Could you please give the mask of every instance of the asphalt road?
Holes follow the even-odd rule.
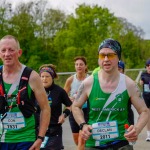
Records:
[[[64,149],[67,150],[76,150],[76,145],[74,144],[72,135],[69,122],[68,123],[68,119],[66,119],[66,121],[63,125],[63,137]],[[150,150],[150,142],[147,142],[145,141],[146,137],[146,127],[145,127],[140,134],[138,139],[135,145],[134,146],[134,150]],[[137,121],[138,115],[135,109],[133,107],[135,119],[135,123]]]

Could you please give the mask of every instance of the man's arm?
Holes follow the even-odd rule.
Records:
[[[127,83],[127,88],[131,101],[131,102],[136,109],[139,115],[139,117],[136,124],[134,126],[130,126],[128,134],[125,135],[125,136],[127,139],[128,140],[132,142],[132,141],[136,141],[139,134],[145,126],[147,123],[149,116],[149,111],[145,104],[145,103],[141,95],[141,92],[138,86],[134,81],[127,77],[126,79]]]
[[[72,105],[72,109],[73,115],[77,123],[80,124],[84,122],[85,122],[84,115],[83,116],[82,106],[86,101],[88,97],[87,98],[87,93],[86,93],[84,81],[83,81],[81,85],[78,90],[75,100]]]
[[[72,109],[73,115],[75,119],[79,126],[81,123],[85,123],[84,115],[82,110],[82,106],[86,101],[87,100],[92,87],[93,81],[93,76],[91,76],[89,77],[83,81],[81,85],[78,90],[76,98],[72,105]],[[90,130],[91,132],[92,127],[89,125],[84,124],[84,125],[81,132],[81,137],[85,140],[86,140],[90,137],[91,133]]]
[[[50,105],[49,107],[47,96],[45,90],[43,86],[39,75],[34,71],[32,71],[29,81],[29,83],[35,95],[37,101],[41,110],[40,119],[39,133],[38,134],[39,136],[44,137],[47,130],[48,126],[50,122]],[[33,146],[30,148],[34,148],[33,149],[38,146],[40,146],[39,143],[35,142]],[[41,139],[37,139],[37,141],[40,141],[40,145],[42,141]]]
[[[90,76],[83,81],[79,88],[77,92],[77,94],[75,98],[75,100],[72,105],[72,109],[74,117],[78,124],[80,124],[84,122],[85,122],[84,117],[82,110],[82,105],[86,102],[91,91],[91,90],[93,83],[93,75]]]

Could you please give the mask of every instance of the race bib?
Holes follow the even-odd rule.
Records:
[[[3,121],[4,129],[7,130],[15,130],[20,129],[24,127],[25,127],[25,121],[23,116],[21,112],[8,112],[6,117],[5,117]]]
[[[49,137],[45,136],[44,139],[44,141],[42,143],[40,148],[45,148],[46,145],[48,141]]]
[[[100,122],[92,124],[92,129],[93,127],[92,131],[92,135],[93,139],[99,141],[113,139],[118,137],[119,135],[118,129],[118,125],[116,121],[107,121],[105,122]]]
[[[144,84],[144,92],[150,92],[150,89],[149,84]]]

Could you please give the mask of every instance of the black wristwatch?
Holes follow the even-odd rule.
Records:
[[[88,123],[84,122],[79,125],[80,130],[82,130],[83,126]]]
[[[44,140],[44,137],[41,136],[37,136],[37,139],[41,139],[43,143]]]

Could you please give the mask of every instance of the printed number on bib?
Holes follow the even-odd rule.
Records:
[[[92,124],[92,129],[93,127],[92,131],[92,135],[93,139],[98,140],[105,140],[117,138],[119,135],[118,130],[118,126],[116,121],[108,121],[106,122],[100,122]]]
[[[3,121],[4,129],[9,130],[15,130],[20,129],[24,127],[25,127],[25,121],[23,116],[22,113],[18,112],[19,113],[12,113],[8,112],[7,115]]]

